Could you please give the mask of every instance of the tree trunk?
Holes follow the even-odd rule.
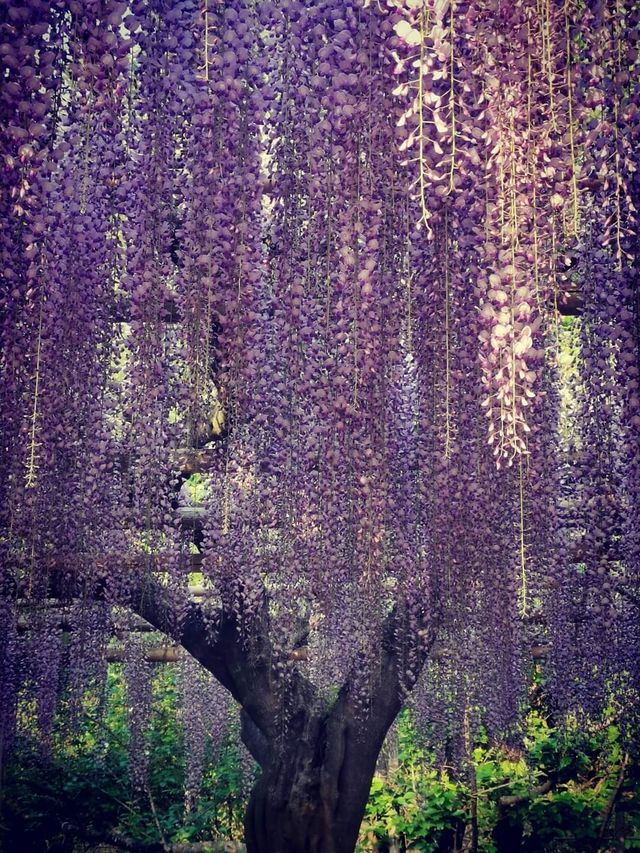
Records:
[[[518,812],[514,813],[499,811],[499,815],[492,833],[492,838],[495,845],[496,853],[519,853],[522,848],[522,844],[524,829],[522,818]]]
[[[381,627],[377,661],[370,671],[368,684],[361,678],[368,662],[364,660],[344,682],[334,703],[324,708],[316,688],[295,665],[283,673],[273,666],[274,656],[269,634],[270,617],[267,596],[264,590],[256,612],[255,601],[251,605],[251,632],[244,636],[239,626],[242,607],[207,615],[200,604],[191,600],[176,630],[175,607],[169,591],[150,579],[130,601],[131,608],[158,629],[173,637],[229,690],[242,708],[242,738],[263,771],[251,795],[245,821],[247,853],[353,853],[377,761],[386,734],[400,710],[404,692],[414,684],[433,642],[432,632],[425,633],[418,653],[409,662],[399,659],[397,639],[416,629],[404,619],[404,608],[396,604]]]
[[[259,779],[252,793],[245,818],[245,837],[248,853],[353,853],[368,797],[377,757],[386,733],[399,709],[399,701],[396,708],[387,708],[387,714],[357,720],[343,708],[334,709],[330,714],[313,716],[302,711],[292,723],[290,732],[269,750]]]

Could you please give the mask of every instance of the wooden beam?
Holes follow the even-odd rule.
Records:
[[[183,842],[171,843],[157,842],[143,843],[138,840],[134,840],[118,832],[97,832],[89,826],[78,827],[78,835],[92,843],[92,849],[102,849],[131,851],[131,853],[246,853],[246,848],[243,843],[224,839],[214,839],[202,842]]]
[[[558,309],[560,314],[564,316],[576,316],[580,314],[582,309],[582,299],[577,288],[573,287],[566,290],[558,295]],[[175,297],[171,296],[164,300],[163,311],[160,319],[162,323],[170,325],[180,323],[182,319],[178,305]],[[130,312],[127,297],[120,297],[113,312],[112,319],[113,323],[130,323]]]
[[[174,663],[181,659],[181,655],[185,653],[179,645],[164,645],[148,647],[144,658],[151,663]],[[532,646],[531,651],[531,657],[535,660],[545,659],[549,654],[551,650],[550,644]],[[122,662],[124,658],[124,648],[117,646],[112,646],[107,651],[107,662]],[[290,661],[308,660],[308,654],[306,649],[293,649],[288,656]],[[431,657],[436,659],[443,656],[436,651]]]
[[[188,448],[179,448],[173,451],[171,455],[171,459],[174,469],[179,470],[182,475],[186,477],[196,473],[205,473],[210,470],[211,465],[217,453],[214,447],[200,449]]]
[[[143,574],[150,572],[161,572],[166,571],[166,566],[172,564],[176,554],[170,554],[161,552],[156,554],[146,554],[140,553],[124,556],[114,553],[96,554],[90,557],[97,574],[102,571],[108,572],[116,561],[129,567],[131,571]],[[85,554],[65,553],[52,553],[42,556],[39,560],[39,565],[50,575],[71,570],[88,561],[89,555]],[[182,554],[186,574],[202,571],[203,556],[200,552]],[[185,513],[187,521],[192,518],[201,518],[204,513],[204,507],[200,507],[196,513]],[[77,597],[82,597],[80,592]]]
[[[68,600],[53,597],[45,598],[25,598],[18,598],[16,602],[18,607],[29,609],[34,611],[44,609],[66,608],[80,602],[81,598],[79,597]],[[217,593],[213,588],[200,584],[188,586],[187,591],[190,598],[200,600],[215,597]],[[115,607],[123,607],[119,603]]]
[[[149,647],[145,652],[145,661],[152,663],[174,663],[180,660],[183,653],[180,646],[167,644],[158,646]],[[123,662],[125,659],[125,651],[124,647],[118,646],[107,648],[106,659],[108,663]]]
[[[177,511],[183,525],[186,527],[192,524],[201,524],[206,515],[206,508],[204,504],[192,504],[179,507]]]

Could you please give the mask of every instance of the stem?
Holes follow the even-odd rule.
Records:
[[[413,354],[412,315],[412,275],[410,270],[407,275],[406,282],[407,282],[406,287],[407,313],[406,317],[407,331],[407,349],[409,353]]]
[[[519,611],[521,616],[526,616],[528,608],[528,586],[526,568],[525,520],[524,505],[524,483],[522,455],[519,459],[519,539],[521,580],[520,601]]]
[[[476,771],[473,755],[473,748],[470,725],[469,714],[469,708],[468,705],[465,709],[463,728],[464,726],[464,743],[468,766],[470,797],[470,820],[471,836],[469,849],[471,853],[478,853],[478,795]]]
[[[85,126],[85,134],[83,144],[83,168],[80,192],[80,213],[83,214],[86,212],[89,181],[89,150],[90,128],[89,118],[86,119]]]
[[[571,179],[572,187],[572,199],[573,233],[575,237],[578,233],[579,219],[577,175],[574,130],[572,78],[571,65],[571,41],[568,11],[568,0],[565,0],[564,5],[565,32],[566,42],[567,82],[569,137],[572,175]]]
[[[329,161],[329,170],[328,179],[329,193],[327,206],[326,257],[325,280],[326,289],[325,302],[325,339],[328,344],[330,325],[332,288],[331,283],[331,244],[333,236],[332,230],[333,220],[332,216],[333,182],[333,160],[330,156]],[[331,136],[329,142],[329,151],[331,150],[332,142]]]
[[[27,469],[25,485],[26,488],[34,488],[36,484],[37,464],[37,448],[39,444],[36,440],[38,430],[41,365],[42,335],[42,331],[44,300],[44,296],[41,292],[36,351],[35,381],[32,412],[30,418],[31,425],[30,429],[29,450],[29,458],[27,464]]]
[[[527,87],[527,122],[529,149],[529,176],[532,187],[532,201],[533,219],[532,223],[533,243],[533,266],[535,295],[539,311],[541,311],[540,284],[539,279],[539,244],[537,198],[537,186],[535,157],[533,153],[532,137],[533,139],[532,112],[533,70],[531,52],[528,56]],[[528,42],[532,43],[532,33],[530,20],[528,26]]]
[[[619,797],[623,787],[626,770],[629,759],[628,753],[624,754],[616,785],[607,804],[602,823],[600,829],[598,837],[599,842],[602,842],[605,838],[609,823],[616,803]],[[602,847],[599,843],[598,850]]]
[[[518,236],[518,223],[517,196],[516,192],[517,184],[515,137],[515,123],[513,109],[510,116],[510,236],[511,260],[512,269],[511,306],[511,333],[512,337],[511,354],[511,410],[513,435],[511,436],[512,450],[512,455],[509,463],[520,451],[518,444],[518,420],[517,397],[515,344],[513,337],[515,326],[515,295],[517,287],[516,252],[519,243]],[[522,450],[527,449],[522,438],[523,445]]]
[[[616,271],[621,273],[623,266],[623,254],[621,237],[622,233],[621,220],[622,216],[621,201],[621,188],[622,182],[620,164],[619,125],[619,97],[616,90],[614,97],[614,120],[613,124],[615,144],[615,175],[616,191],[615,196],[616,218]],[[619,34],[616,25],[621,17],[619,0],[616,0],[614,27],[614,39],[617,51],[617,59],[615,64],[616,72],[621,71],[621,48]]]
[[[451,118],[451,155],[449,179],[449,195],[455,190],[454,180],[456,149],[456,124],[455,101],[454,53],[454,43],[455,35],[454,22],[455,0],[452,0],[450,14],[450,74],[449,103]]]
[[[557,127],[555,111],[555,102],[553,76],[553,67],[551,53],[551,34],[552,30],[550,4],[549,0],[542,0],[541,7],[542,64],[547,76],[549,97],[549,109],[551,129],[557,132]]]
[[[450,402],[450,314],[449,304],[450,284],[449,251],[448,209],[445,209],[444,226],[444,276],[445,290],[444,294],[445,300],[444,310],[445,332],[445,429],[444,458],[448,460],[451,455],[451,425]]]
[[[360,234],[361,178],[360,155],[360,138],[358,138],[357,150],[356,195],[356,222],[354,246],[356,256],[355,261],[354,284],[354,301],[355,313],[353,325],[353,334],[354,342],[353,346],[354,366],[353,405],[357,410],[358,402],[359,368],[358,364],[359,346],[359,317],[361,298],[358,283],[358,277],[360,270],[360,255],[359,246]]]
[[[204,77],[205,81],[209,82],[209,47],[208,36],[209,32],[208,17],[208,0],[204,0],[204,8],[203,12],[204,16]]]
[[[425,140],[424,131],[424,85],[423,81],[424,71],[424,42],[427,25],[427,10],[423,7],[420,14],[420,49],[418,83],[418,115],[419,137],[419,176],[420,196],[421,216],[420,221],[424,224],[429,238],[433,238],[433,230],[429,224],[430,214],[426,203],[425,186],[426,188],[425,171],[424,144]]]
[[[163,849],[168,849],[166,839],[161,826],[158,816],[154,800],[149,785],[146,785],[146,790],[154,821],[159,837]]]
[[[223,489],[223,517],[222,532],[225,536],[229,533],[230,527],[230,485],[228,468],[229,470],[229,460],[228,447],[225,464],[225,469]]]

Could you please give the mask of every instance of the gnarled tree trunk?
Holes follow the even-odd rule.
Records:
[[[389,695],[386,702],[372,702],[370,712],[354,714],[349,702],[339,700],[327,714],[317,713],[300,708],[290,721],[283,736],[256,753],[262,758],[262,773],[251,795],[245,820],[245,836],[248,853],[353,853],[365,808],[376,763],[385,735],[400,708],[399,697]],[[245,722],[242,735],[249,746],[254,745]]]
[[[295,665],[279,676],[273,668],[273,652],[269,639],[267,598],[260,618],[254,618],[250,637],[240,635],[238,614],[220,611],[211,630],[212,618],[192,601],[177,633],[166,590],[153,583],[131,606],[156,627],[172,635],[229,690],[242,707],[242,738],[262,770],[251,796],[245,820],[247,853],[353,853],[378,757],[387,732],[402,706],[402,690],[399,682],[396,637],[404,635],[397,607],[388,617],[381,633],[379,659],[366,689],[361,679],[347,679],[332,704],[324,705],[315,688]],[[412,673],[403,666],[403,682],[417,678],[429,648],[426,643],[422,654],[414,656]]]

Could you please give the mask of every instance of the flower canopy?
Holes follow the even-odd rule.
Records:
[[[344,678],[356,679],[364,698],[378,676],[379,648],[392,612],[400,683],[429,721],[459,733],[470,716],[497,734],[512,731],[524,698],[533,655],[543,661],[560,712],[593,712],[616,699],[634,705],[639,684],[640,435],[638,241],[640,121],[640,4],[635,0],[137,0],[1,0],[0,5],[0,216],[0,562],[0,724],[5,745],[11,740],[20,685],[32,685],[43,732],[50,727],[62,660],[71,655],[78,690],[100,667],[118,605],[133,605],[151,577],[173,595],[176,632],[187,610],[194,565],[207,592],[212,633],[219,610],[235,613],[249,649],[266,597],[276,681],[296,666],[326,695]],[[188,488],[195,457],[204,498],[194,509]]]

